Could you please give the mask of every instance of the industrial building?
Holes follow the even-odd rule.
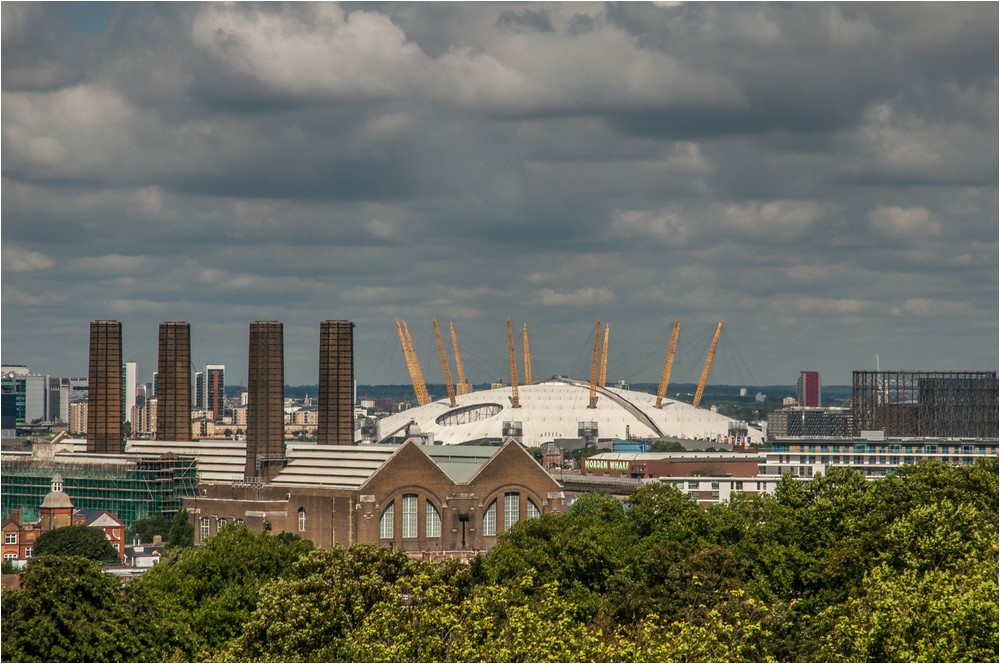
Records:
[[[190,325],[186,322],[172,321],[161,323],[159,327],[158,370],[154,375],[155,415],[155,434],[158,439],[186,441],[192,439],[191,420],[191,396]]]
[[[498,535],[519,521],[563,510],[563,496],[560,485],[538,464],[527,450],[512,440],[499,447],[463,447],[423,446],[411,440],[401,445],[287,445],[287,466],[265,483],[242,481],[243,459],[236,454],[241,443],[228,444],[225,449],[214,450],[204,445],[190,450],[198,456],[198,466],[205,469],[198,494],[184,499],[185,505],[195,527],[196,544],[204,541],[228,523],[240,523],[256,531],[293,532],[321,547],[367,543],[398,548],[413,552],[455,552],[491,549],[496,543]]]
[[[853,434],[860,435],[866,431],[883,431],[888,436],[913,437],[954,437],[993,438],[998,435],[998,397],[997,372],[853,371]]]

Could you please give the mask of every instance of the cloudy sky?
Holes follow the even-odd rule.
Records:
[[[696,381],[718,319],[725,322],[712,382],[756,385],[793,384],[800,370],[818,369],[825,384],[849,384],[853,368],[916,370],[997,370],[998,358],[998,4],[350,4],[28,4],[2,3],[2,361],[57,375],[86,375],[89,320],[121,319],[126,359],[137,360],[145,382],[155,369],[158,322],[189,320],[194,364],[225,363],[230,384],[245,382],[249,321],[278,319],[284,323],[287,384],[317,382],[319,321],[344,318],[356,322],[356,376],[361,383],[407,383],[393,320],[408,321],[428,382],[442,381],[431,319],[455,322],[469,378],[483,383],[506,371],[506,320],[529,327],[534,375],[588,375],[595,320],[612,325],[608,380],[657,381],[674,318],[682,329],[674,382]]]

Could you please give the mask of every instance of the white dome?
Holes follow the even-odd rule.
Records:
[[[433,434],[436,443],[455,444],[487,438],[502,438],[504,422],[520,422],[524,445],[535,446],[556,439],[580,437],[579,429],[582,422],[596,422],[598,437],[602,439],[624,439],[628,433],[632,438],[654,438],[667,437],[721,441],[728,435],[732,418],[671,399],[664,399],[661,408],[655,408],[656,395],[622,389],[598,387],[597,408],[589,409],[590,382],[558,377],[518,387],[520,408],[513,408],[511,386],[456,396],[457,406],[452,408],[447,398],[391,415],[379,421],[381,439],[404,435],[406,424],[415,421],[423,433]],[[761,431],[751,428],[748,433],[752,441],[761,441]]]

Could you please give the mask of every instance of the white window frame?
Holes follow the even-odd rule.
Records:
[[[509,492],[504,494],[504,529],[507,530],[520,521],[520,494],[515,492]]]
[[[496,514],[497,502],[495,499],[484,512],[482,520],[482,531],[483,536],[496,536]]]
[[[203,541],[209,538],[210,534],[211,525],[211,521],[209,517],[203,517],[201,520],[201,538]]]
[[[13,532],[9,533],[5,533],[4,544],[9,545],[13,545],[18,543],[18,534]]]
[[[379,528],[379,533],[380,539],[393,539],[394,535],[394,503],[389,503],[386,507],[380,519]]]
[[[416,539],[418,536],[418,496],[415,494],[406,494],[402,496],[402,511],[401,534],[403,539]]]
[[[541,512],[537,505],[529,497],[527,500],[527,519],[532,519],[541,517]]]
[[[297,526],[299,532],[305,532],[306,530],[307,515],[304,507],[300,507],[298,511],[298,517]]]
[[[441,535],[441,520],[440,515],[436,508],[429,501],[425,501],[425,537],[430,538],[439,538]]]

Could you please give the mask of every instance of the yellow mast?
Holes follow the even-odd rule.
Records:
[[[598,319],[595,327],[594,338],[594,345],[591,374],[590,379],[590,398],[588,408],[593,409],[597,408],[597,396],[596,391],[598,375],[598,357],[600,330],[600,320]]]
[[[532,381],[531,364],[529,342],[528,331],[526,323],[524,323],[523,330],[524,367],[525,377],[525,385],[530,384]]]
[[[459,395],[463,395],[469,393],[470,389],[466,379],[457,341],[457,337],[453,323],[450,323],[450,329],[453,345],[459,382],[458,381],[457,391]]]
[[[709,374],[714,356],[721,331],[723,326],[723,322],[719,321],[715,335],[708,354],[698,386],[693,403],[693,407],[699,407],[700,403]]]
[[[675,320],[673,326],[673,330],[670,342],[668,347],[664,365],[657,393],[657,397],[655,407],[660,408],[664,397],[667,391],[679,333],[679,322]]]
[[[452,380],[451,374],[440,332],[438,321],[434,318],[433,325],[442,365],[443,373],[451,407],[457,406],[455,390]]]
[[[514,351],[511,323],[510,318],[507,321],[507,331],[509,358],[511,375],[512,395],[512,408],[520,408],[518,392],[517,372]]]
[[[407,324],[403,320],[402,327],[413,368],[412,370],[415,375],[415,379],[414,386],[417,397],[418,405],[425,405],[431,401],[426,386],[412,340]]]
[[[415,357],[411,357],[411,352],[399,320],[396,320],[395,323],[405,361],[409,372],[417,401],[420,406],[427,402],[421,402],[421,390],[419,386],[422,382],[419,371],[419,367],[415,361]]]
[[[606,386],[607,360],[608,358],[608,348],[610,325],[606,323],[601,364],[600,375],[598,384],[603,387]]]

